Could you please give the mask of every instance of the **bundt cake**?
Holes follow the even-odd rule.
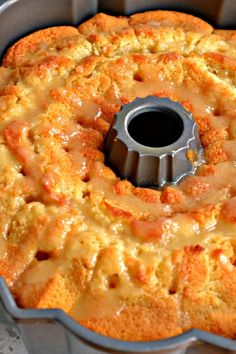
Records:
[[[174,336],[192,328],[197,328],[231,338],[236,338],[236,68],[236,31],[215,30],[203,20],[186,14],[169,11],[151,11],[126,17],[115,17],[100,13],[76,28],[68,26],[50,28],[38,31],[20,40],[9,49],[3,59],[0,70],[0,275],[5,279],[19,306],[26,308],[60,308],[81,324],[99,333],[123,340],[144,341]],[[191,113],[197,124],[204,153],[204,162],[194,174],[183,179],[177,186],[169,185],[161,190],[138,187],[119,177],[104,161],[104,143],[115,114],[126,104],[138,97],[149,96],[166,97],[178,102]]]

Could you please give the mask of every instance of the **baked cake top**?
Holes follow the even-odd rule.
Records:
[[[215,30],[207,23],[193,16],[169,11],[152,11],[133,15],[129,18],[99,14],[77,27],[55,27],[36,32],[20,40],[9,49],[3,60],[0,72],[0,273],[6,281],[20,306],[35,308],[60,308],[89,328],[115,338],[131,340],[149,340],[173,336],[193,327],[199,328],[232,338],[236,336],[236,153],[236,31]],[[149,96],[166,97],[179,102],[192,113],[198,127],[205,156],[205,164],[199,168],[194,176],[187,177],[177,186],[169,186],[160,191],[136,187],[126,180],[121,180],[104,162],[104,140],[114,116],[122,106],[137,97]]]

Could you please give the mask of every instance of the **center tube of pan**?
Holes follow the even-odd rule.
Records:
[[[128,132],[132,139],[136,141],[140,144],[151,147],[162,147],[167,146],[177,141],[180,137],[183,131],[183,122],[181,118],[174,112],[166,109],[157,109],[138,114],[132,118],[128,125]]]
[[[149,96],[145,98],[139,98],[124,106],[116,115],[114,121],[108,134],[105,147],[106,159],[106,163],[122,178],[130,180],[134,185],[139,186],[155,188],[160,188],[167,184],[171,183],[176,184],[185,176],[193,173],[198,165],[203,161],[202,156],[202,149],[200,143],[197,126],[192,117],[191,113],[187,111],[178,102],[172,101],[168,98],[158,98],[153,96]],[[189,150],[195,151],[196,161],[189,160]]]

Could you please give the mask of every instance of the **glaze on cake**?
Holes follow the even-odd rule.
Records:
[[[236,338],[236,58],[236,31],[215,30],[207,23],[193,16],[169,11],[152,11],[133,15],[129,18],[99,14],[77,27],[56,27],[38,31],[20,40],[7,51],[0,68],[0,271],[20,306],[26,308],[61,308],[83,325],[95,331],[118,339],[139,341],[164,338],[179,334],[191,328],[198,328],[231,338]],[[179,102],[192,113],[198,127],[205,156],[205,164],[199,168],[194,176],[187,177],[177,186],[169,186],[160,191],[135,187],[130,182],[120,179],[104,162],[104,141],[114,116],[122,106],[137,97],[149,96],[167,97]]]

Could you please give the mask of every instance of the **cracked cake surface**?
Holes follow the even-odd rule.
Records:
[[[19,306],[26,308],[61,308],[81,324],[101,334],[124,340],[144,341],[170,337],[192,328],[197,328],[231,338],[236,338],[236,68],[236,31],[215,30],[204,21],[190,15],[169,11],[152,11],[125,17],[115,17],[100,13],[77,27],[63,26],[40,30],[20,40],[11,47],[3,58],[0,70],[0,274],[5,279]],[[138,97],[149,96],[166,97],[179,102],[191,113],[198,126],[201,143],[204,148],[205,163],[197,169],[195,175],[186,177],[178,186],[168,186],[160,190],[136,187],[126,180],[121,180],[104,162],[104,141],[114,117],[123,105]]]

